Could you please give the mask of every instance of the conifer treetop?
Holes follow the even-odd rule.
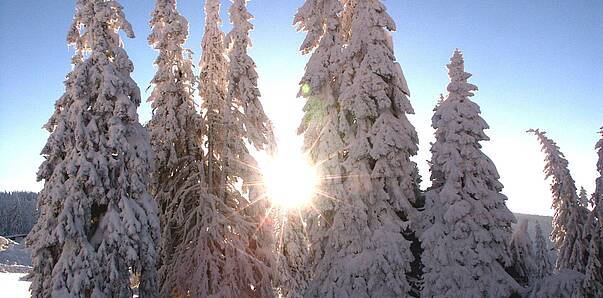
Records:
[[[252,46],[252,42],[249,36],[250,31],[254,28],[250,21],[254,17],[246,8],[247,0],[234,0],[229,10],[230,20],[233,25],[232,30],[226,36],[225,40],[230,64],[227,72],[228,88],[228,96],[230,104],[242,108],[242,114],[233,111],[234,115],[243,126],[241,127],[242,133],[249,142],[258,150],[263,150],[274,151],[276,144],[272,124],[265,113],[263,107],[259,98],[261,94],[257,86],[258,75],[256,71],[256,64],[248,54],[246,50]]]
[[[325,176],[338,176],[340,164],[337,157],[338,153],[344,149],[344,143],[342,137],[347,134],[346,123],[340,120],[343,116],[339,109],[338,99],[340,91],[340,80],[343,64],[343,42],[341,37],[340,14],[343,9],[341,2],[337,0],[307,0],[299,9],[295,16],[294,22],[297,26],[298,31],[306,31],[306,38],[301,47],[302,54],[312,53],[305,68],[305,72],[299,84],[300,88],[297,96],[302,96],[307,100],[303,109],[304,116],[298,129],[298,134],[304,134],[304,150],[309,151],[310,157],[314,162],[322,164],[321,170]]]
[[[585,188],[583,187],[581,187],[578,195],[580,207],[587,208],[589,204],[589,200],[587,192]]]
[[[315,97],[324,101],[329,105],[335,105],[335,100],[333,97],[333,92],[337,92],[337,86],[332,84],[333,78],[337,78],[340,74],[343,60],[343,53],[342,55],[343,44],[339,14],[343,11],[343,7],[340,1],[336,0],[308,0],[299,9],[294,18],[294,25],[297,25],[297,30],[306,32],[306,37],[300,48],[301,54],[308,54],[315,50],[312,54],[309,61],[306,66],[306,71],[300,83],[300,90],[297,96],[311,97]],[[339,80],[335,79],[333,83],[337,84]],[[327,86],[331,88],[325,90]]]
[[[246,3],[250,0],[231,0],[233,3],[229,10],[230,21],[233,25],[232,30],[226,37],[226,46],[241,48],[245,50],[248,48],[252,47],[252,42],[249,36],[249,32],[255,28],[250,21],[255,17],[247,10]]]
[[[450,82],[447,88],[449,94],[448,98],[451,100],[461,100],[467,97],[473,97],[475,91],[478,91],[478,87],[470,83],[468,83],[468,79],[472,77],[472,74],[465,71],[464,59],[462,54],[459,49],[455,49],[454,53],[450,60],[450,62],[447,66],[449,73]]]
[[[226,76],[228,61],[226,55],[224,40],[224,34],[220,29],[222,22],[220,18],[220,0],[207,0],[205,3],[205,27],[204,34],[201,45],[203,52],[200,63],[200,84],[199,93],[203,101],[203,108],[210,109],[207,113],[213,117],[219,117],[219,104],[224,100],[227,87]]]
[[[148,101],[152,103],[153,117],[149,124],[151,143],[155,153],[157,161],[156,165],[161,171],[176,165],[182,158],[200,153],[200,135],[202,124],[194,103],[194,86],[197,81],[192,69],[191,51],[182,47],[188,37],[188,22],[177,10],[175,0],[157,0],[150,23],[152,31],[148,38],[148,43],[160,53],[155,61],[157,71],[151,82],[154,88]]]
[[[111,53],[111,51],[120,48],[121,42],[120,38],[117,32],[121,29],[130,39],[135,37],[131,24],[127,21],[123,12],[123,8],[118,1],[94,0],[77,0],[75,7],[75,14],[67,36],[67,43],[74,46],[76,53],[73,59],[74,64],[84,61],[84,55],[93,51],[100,52],[109,51],[108,55],[117,55],[117,53]]]

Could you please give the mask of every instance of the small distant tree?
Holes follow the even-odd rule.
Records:
[[[586,218],[585,208],[580,205],[576,187],[568,167],[568,162],[556,143],[547,137],[545,132],[536,129],[528,131],[536,135],[542,146],[542,150],[545,155],[545,166],[544,171],[547,178],[551,178],[551,191],[553,198],[552,206],[554,210],[553,223],[553,229],[551,238],[558,252],[558,256],[556,264],[556,270],[569,269],[584,273],[585,268],[588,257],[588,241],[585,237],[585,231],[584,226]]]
[[[590,201],[588,197],[587,191],[583,188],[585,187],[581,187],[579,193],[578,197],[579,199],[579,206],[584,208],[588,208],[589,202]]]
[[[38,196],[40,217],[26,241],[32,252],[31,293],[33,297],[133,297],[133,292],[129,285],[132,273],[140,277],[139,292],[141,297],[157,297],[155,249],[159,235],[159,223],[156,213],[156,205],[147,191],[148,174],[151,170],[151,151],[147,134],[140,124],[136,110],[141,100],[139,88],[130,76],[133,66],[122,46],[118,31],[123,30],[131,39],[134,34],[124,15],[122,6],[116,1],[94,0],[77,0],[75,10],[75,16],[66,41],[76,49],[73,70],[67,75],[64,95],[55,103],[55,112],[44,127],[51,133],[42,153],[45,159],[38,171],[38,180],[44,180],[44,187]]]
[[[593,209],[589,216],[585,227],[590,235],[589,252],[589,256],[586,264],[585,273],[585,278],[581,289],[583,294],[589,297],[603,297],[603,127],[601,127],[601,138],[596,145],[598,153],[597,171],[599,172],[599,176],[596,180],[595,192],[592,197]]]
[[[535,229],[535,233],[536,237],[534,247],[535,251],[534,258],[535,270],[536,268],[534,277],[537,279],[542,279],[550,275],[552,272],[553,267],[550,256],[550,250],[548,246],[548,241],[543,232],[541,227],[539,223],[536,223]]]
[[[449,94],[438,106],[432,119],[436,140],[432,145],[431,173],[432,187],[427,191],[424,215],[430,223],[421,237],[423,250],[424,284],[421,296],[430,297],[507,297],[519,291],[520,287],[504,269],[511,261],[508,248],[511,237],[511,224],[516,220],[505,204],[506,196],[501,193],[503,187],[499,180],[499,176],[494,163],[481,151],[482,145],[478,142],[490,140],[483,131],[489,127],[480,116],[480,107],[469,99],[478,88],[467,80],[472,76],[464,70],[464,59],[458,48],[454,53],[448,65],[450,82],[447,88]]]
[[[527,219],[523,219],[516,227],[511,240],[509,247],[511,258],[511,265],[508,270],[515,280],[519,282],[522,286],[526,287],[533,283],[536,279],[536,259],[535,257],[533,243],[528,232],[529,223]]]

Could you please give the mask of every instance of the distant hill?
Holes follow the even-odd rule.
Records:
[[[529,223],[529,230],[530,236],[533,240],[535,236],[535,229],[536,223],[539,223],[545,235],[545,236],[549,236],[552,231],[552,217],[550,216],[532,215],[528,214],[514,213],[514,214],[517,219],[517,223],[524,219],[527,219]]]
[[[553,247],[554,247],[552,242],[550,239],[550,235],[552,231],[552,217],[550,216],[532,215],[528,214],[514,213],[518,223],[524,219],[528,220],[528,232],[532,240],[534,240],[536,236],[535,228],[537,223],[539,223],[542,229],[545,236],[548,240],[548,247],[550,250],[550,256],[552,261],[556,260],[556,252]]]

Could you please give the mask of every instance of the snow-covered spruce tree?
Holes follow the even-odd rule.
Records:
[[[511,257],[511,266],[508,267],[508,271],[514,279],[523,286],[525,287],[533,283],[538,278],[535,278],[536,272],[536,267],[533,243],[528,232],[528,227],[529,223],[527,219],[523,219],[516,227],[509,245],[509,249]]]
[[[222,124],[224,122],[228,84],[226,77],[228,69],[228,63],[224,41],[224,34],[220,28],[222,21],[219,14],[221,5],[220,1],[212,0],[205,1],[205,26],[203,38],[201,45],[202,51],[200,66],[199,94],[202,99],[202,108],[206,128],[208,168],[208,186],[211,193],[218,194],[217,189],[221,193],[226,191],[226,185],[219,185],[221,178],[219,169],[215,168],[220,166],[216,160],[220,148],[224,147],[226,140],[225,130]]]
[[[274,226],[269,218],[271,209],[265,195],[265,191],[261,186],[262,177],[258,171],[258,164],[247,148],[246,142],[257,150],[265,150],[272,154],[277,147],[271,122],[265,112],[259,99],[260,92],[257,86],[258,75],[255,69],[256,65],[252,58],[248,55],[247,50],[252,44],[249,34],[253,27],[250,21],[253,17],[247,9],[246,4],[248,0],[233,0],[229,12],[232,29],[226,37],[226,41],[229,64],[226,76],[228,87],[226,96],[223,122],[226,138],[225,145],[220,153],[221,159],[221,167],[224,183],[230,183],[233,190],[237,181],[241,181],[243,185],[242,193],[246,199],[238,199],[239,211],[252,224],[253,230],[244,234],[247,242],[247,254],[254,258],[246,261],[254,273],[253,279],[249,276],[247,282],[253,282],[254,292],[265,298],[272,290],[272,281],[275,277],[274,238]]]
[[[55,112],[45,127],[51,134],[42,152],[45,159],[38,172],[38,179],[46,181],[39,195],[40,218],[27,239],[27,245],[32,249],[33,269],[30,275],[32,282],[31,288],[32,297],[132,297],[130,282],[131,271],[140,276],[140,296],[154,298],[157,294],[155,260],[155,248],[159,233],[159,224],[156,214],[156,206],[147,191],[148,174],[150,170],[150,150],[145,130],[139,123],[136,110],[141,101],[139,89],[130,76],[133,66],[121,44],[118,31],[122,30],[130,37],[134,36],[130,25],[125,19],[122,8],[117,1],[93,0],[78,0],[76,4],[74,20],[67,41],[75,47],[74,68],[67,76],[64,95],[57,101]]]
[[[294,298],[303,297],[309,280],[308,247],[309,243],[304,228],[301,210],[298,213],[285,211],[281,216],[277,215],[277,227],[276,231],[277,236],[276,247],[278,253],[277,258],[277,263],[278,277],[275,281],[275,284],[278,288],[278,293],[283,297]]]
[[[161,228],[158,263],[158,278],[161,295],[165,297],[186,292],[176,274],[182,267],[182,262],[188,262],[177,255],[178,248],[183,245],[183,228],[185,221],[199,204],[200,199],[208,199],[203,169],[202,126],[201,116],[196,111],[194,100],[194,86],[197,78],[193,75],[191,53],[182,47],[188,36],[188,21],[176,11],[176,0],[157,0],[150,23],[152,31],[148,39],[150,45],[160,53],[155,62],[157,71],[152,81],[154,88],[149,100],[153,108],[153,116],[148,125],[153,150],[155,154],[156,171],[152,175],[152,192],[159,205]]]
[[[562,269],[550,275],[545,277],[541,281],[537,282],[526,297],[535,298],[540,298],[561,297],[566,298],[573,297],[582,298],[586,297],[579,293],[581,284],[583,283],[584,278],[584,274],[570,269]]]
[[[311,161],[318,166],[319,176],[325,178],[320,187],[324,193],[337,197],[344,194],[340,177],[342,173],[341,162],[342,155],[345,149],[344,136],[347,132],[346,123],[340,110],[338,99],[339,93],[339,83],[342,70],[343,56],[342,52],[343,46],[340,32],[339,15],[343,8],[339,0],[306,0],[295,16],[294,23],[300,31],[306,31],[307,35],[300,49],[303,54],[312,54],[306,66],[305,72],[300,82],[300,90],[297,96],[303,96],[307,100],[304,109],[304,116],[298,130],[298,134],[304,134],[304,150],[308,151]],[[323,196],[316,199],[314,203],[321,211],[333,208],[334,204],[332,200]]]
[[[177,268],[173,277],[173,281],[179,281],[179,285],[171,294],[177,296],[204,297],[268,297],[272,295],[272,289],[270,284],[272,265],[272,238],[263,231],[267,229],[272,233],[269,220],[265,220],[266,216],[260,218],[250,211],[244,209],[251,204],[250,199],[259,198],[260,190],[254,187],[244,187],[256,183],[249,183],[247,179],[258,179],[248,177],[249,170],[242,165],[255,163],[245,148],[241,127],[241,115],[233,113],[241,109],[228,104],[233,101],[228,97],[226,76],[228,67],[224,43],[224,36],[219,27],[221,22],[219,16],[220,0],[207,0],[205,4],[206,19],[205,32],[202,43],[203,52],[200,65],[201,71],[199,85],[204,117],[202,129],[208,147],[204,159],[206,175],[202,175],[203,191],[196,191],[198,198],[198,205],[191,207],[192,211],[184,220],[182,236],[183,242],[175,251]],[[245,184],[242,192],[236,185],[242,180]],[[260,227],[263,223],[267,227]]]
[[[508,246],[511,239],[511,224],[516,220],[505,204],[507,198],[501,192],[503,185],[498,181],[499,176],[494,164],[481,150],[480,141],[490,140],[483,131],[489,127],[480,116],[480,107],[469,99],[478,88],[467,81],[472,75],[464,71],[464,60],[461,53],[457,48],[448,65],[450,82],[447,88],[449,93],[445,100],[439,104],[432,119],[432,125],[435,130],[436,141],[432,144],[431,175],[432,187],[426,192],[425,215],[431,223],[421,236],[423,249],[424,279],[423,297],[508,297],[519,289],[519,285],[505,271],[504,267],[510,264]]]
[[[283,230],[291,238],[312,243],[310,252],[301,242],[294,245],[283,242],[283,262],[282,271],[288,271],[289,279],[298,281],[294,283],[285,280],[283,286],[288,297],[300,297],[305,294],[311,273],[322,261],[326,250],[330,249],[327,241],[332,235],[332,222],[338,201],[346,197],[343,185],[343,174],[342,163],[345,150],[345,135],[349,133],[344,116],[340,109],[338,100],[339,92],[339,83],[342,70],[343,57],[342,52],[343,47],[340,30],[339,15],[343,8],[339,0],[307,0],[298,10],[293,22],[299,31],[307,32],[300,49],[303,54],[311,54],[301,81],[298,96],[303,96],[306,100],[302,122],[297,132],[304,135],[304,150],[308,152],[311,163],[317,166],[317,175],[323,178],[318,188],[320,193],[312,201],[313,208],[302,214],[307,224],[307,234],[303,233],[302,220],[292,218],[301,214],[288,214],[286,224]],[[320,295],[317,288],[313,292],[308,292],[307,296]],[[306,268],[299,268],[301,261],[309,263]]]
[[[534,249],[535,279],[542,279],[548,276],[552,273],[553,265],[552,266],[548,245],[548,241],[543,232],[541,227],[539,223],[536,223],[535,230],[536,237],[534,245]]]
[[[567,160],[554,141],[546,137],[546,133],[537,130],[529,130],[529,132],[534,133],[537,137],[542,146],[542,150],[545,155],[545,164],[544,171],[547,179],[551,177],[552,208],[554,209],[553,224],[553,229],[551,238],[558,252],[558,256],[556,264],[556,270],[569,269],[584,273],[585,268],[588,257],[588,242],[584,236],[585,232],[584,227],[587,215],[587,210],[580,205],[575,183],[570,173]]]
[[[380,0],[347,2],[352,18],[343,60],[344,65],[339,88],[338,134],[331,133],[338,138],[325,136],[332,145],[342,143],[346,145],[341,153],[344,195],[328,193],[332,197],[331,207],[326,204],[319,206],[323,223],[318,225],[321,231],[311,238],[312,251],[311,256],[312,276],[306,297],[396,297],[408,295],[412,289],[406,276],[411,270],[412,255],[409,241],[404,238],[413,208],[411,204],[415,198],[416,165],[409,160],[410,156],[416,154],[418,140],[413,126],[407,121],[406,113],[412,113],[406,83],[400,67],[395,61],[391,37],[388,31],[395,31],[395,25]],[[335,23],[328,21],[328,27]],[[315,229],[310,223],[309,229]]]
[[[248,33],[254,28],[250,21],[253,17],[248,11],[246,7],[247,0],[232,0],[233,2],[229,10],[230,20],[232,24],[232,30],[226,37],[226,44],[228,48],[229,65],[227,75],[228,84],[227,103],[234,107],[242,107],[241,111],[232,111],[233,117],[238,124],[235,128],[258,150],[267,150],[274,149],[275,141],[271,123],[264,111],[261,103],[259,99],[260,92],[257,86],[258,75],[255,69],[256,65],[252,58],[248,55],[247,49],[253,45]],[[243,149],[238,149],[244,154],[248,154],[247,150]]]
[[[579,193],[578,197],[579,199],[579,205],[584,208],[587,208],[589,204],[589,200],[587,192],[584,188],[585,187],[581,187]]]
[[[585,228],[590,237],[589,250],[589,256],[586,264],[585,273],[585,278],[581,290],[584,295],[588,297],[603,297],[603,127],[601,127],[601,138],[596,145],[598,152],[598,156],[597,169],[600,175],[596,180],[595,192],[592,197],[593,209],[588,218]]]

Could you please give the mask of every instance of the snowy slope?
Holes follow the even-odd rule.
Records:
[[[5,244],[0,246],[0,273],[24,273],[28,272],[31,267],[31,263],[30,254],[29,250],[25,248],[22,244],[0,237],[0,244]]]
[[[30,283],[20,280],[31,267],[31,262],[28,249],[26,249],[20,244],[2,237],[0,237],[0,297],[7,298],[15,298],[30,297],[28,288]]]
[[[0,297],[9,298],[19,298],[30,297],[29,290],[28,290],[30,282],[21,281],[20,278],[26,274],[20,273],[0,273]]]

